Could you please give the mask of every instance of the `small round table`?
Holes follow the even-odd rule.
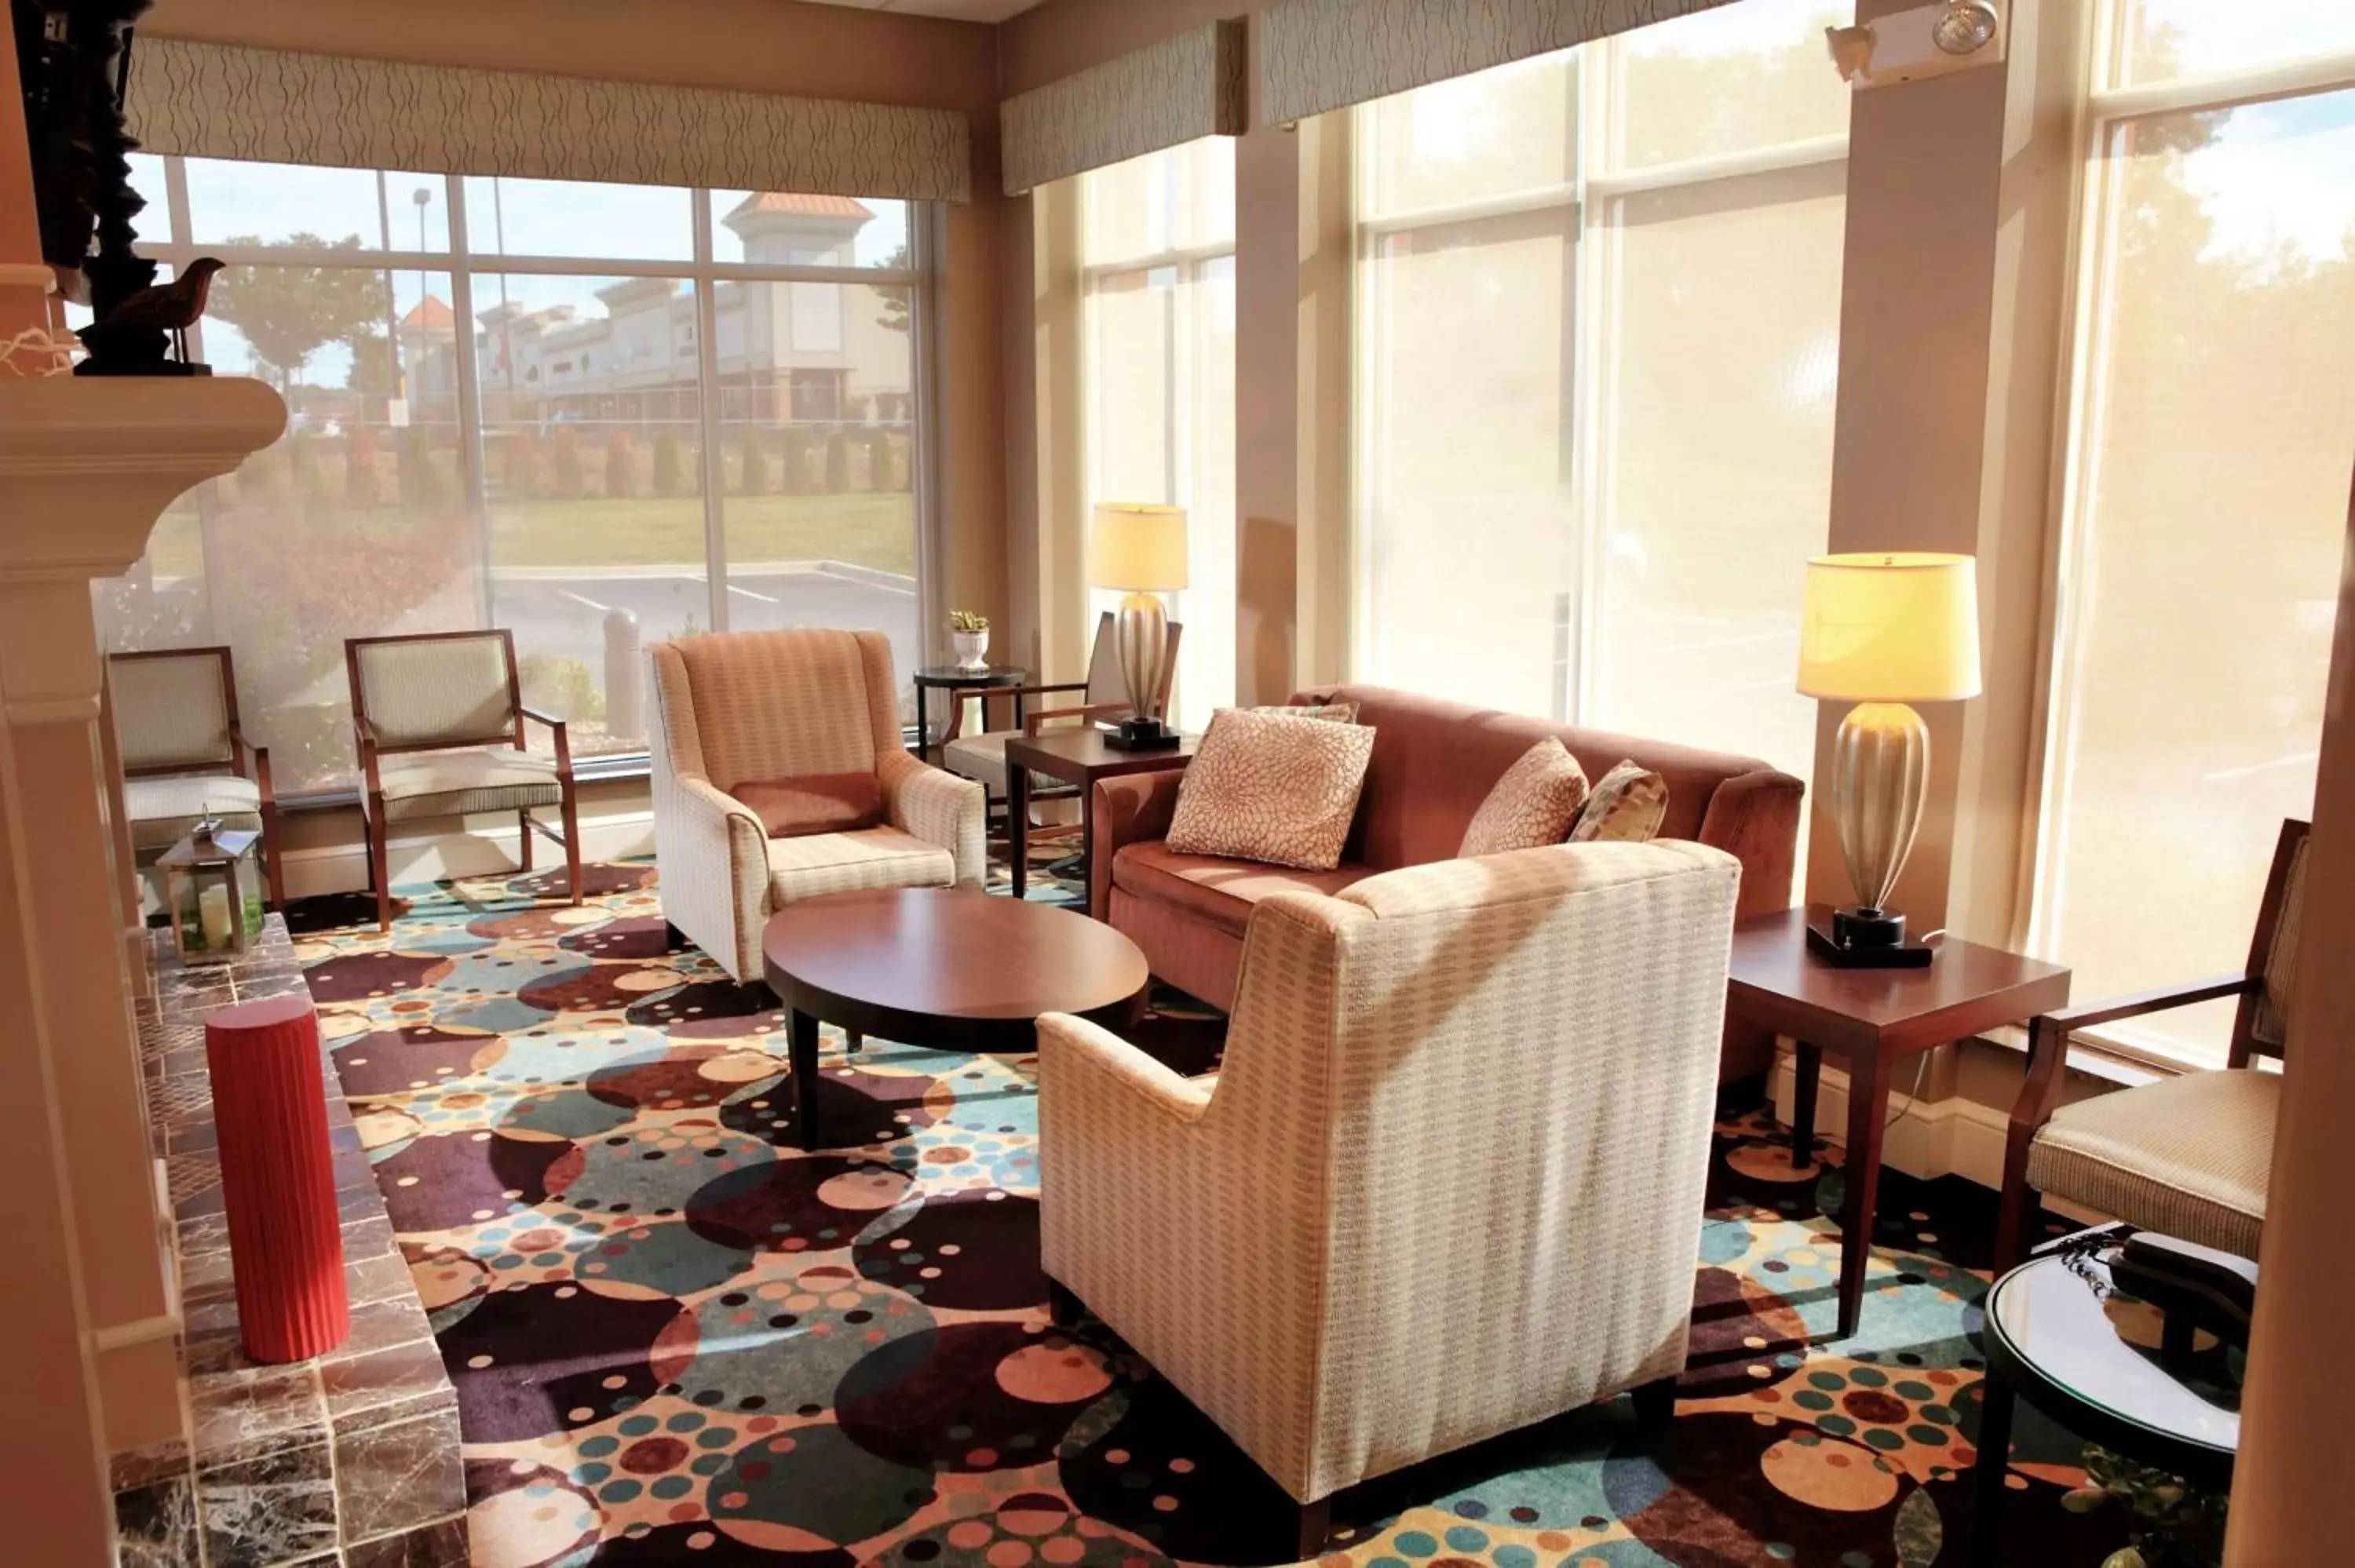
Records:
[[[973,670],[954,664],[922,666],[911,673],[917,710],[919,747],[928,747],[934,743],[928,718],[928,694],[934,690],[1016,689],[1014,727],[1021,728],[1024,705],[1019,690],[1029,683],[1029,672],[1018,667],[991,666]],[[957,701],[953,697],[949,705],[953,715]]]
[[[2235,1401],[2219,1402],[2190,1387],[2163,1363],[2159,1351],[2126,1340],[2104,1307],[2110,1278],[2105,1254],[2096,1253],[2075,1265],[2058,1253],[2039,1256],[2000,1277],[1985,1300],[1987,1371],[1976,1467],[1970,1563],[1977,1565],[1997,1564],[2015,1397],[2025,1397],[2042,1414],[2091,1442],[2211,1491],[2230,1490],[2241,1421]]]
[[[873,1037],[936,1049],[970,1053],[1028,1054],[1036,1049],[1036,1021],[1041,1013],[1064,1012],[1117,1029],[1132,1023],[1150,982],[1146,961],[1134,942],[1110,927],[1069,911],[967,890],[934,888],[864,891],[825,895],[794,904],[770,918],[762,936],[765,980],[787,1011],[795,1142],[805,1150],[818,1147],[815,1111],[819,1023],[827,1022]]]

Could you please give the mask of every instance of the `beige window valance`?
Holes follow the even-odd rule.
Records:
[[[1732,0],[1284,0],[1263,14],[1259,60],[1264,112],[1272,122],[1284,123],[1720,5]]]
[[[150,37],[143,31],[133,48],[127,109],[130,132],[152,153],[442,174],[549,178],[926,200],[970,200],[970,130],[963,112],[717,90],[443,67],[250,48]]]
[[[1194,29],[1009,99],[1001,107],[1002,163],[1006,193],[1015,196],[1050,182],[1213,134],[1241,135],[1248,118],[1244,22],[1234,18]]]

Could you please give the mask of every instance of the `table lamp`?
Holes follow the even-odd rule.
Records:
[[[1929,769],[1929,730],[1910,703],[1968,699],[1981,691],[1974,559],[1966,556],[1902,552],[1825,556],[1809,562],[1806,581],[1797,689],[1807,696],[1856,702],[1838,729],[1830,783],[1832,808],[1857,905],[1835,910],[1827,923],[1809,922],[1809,947],[1831,962],[1855,967],[1918,967],[1930,963],[1933,949],[1906,937],[1904,916],[1887,906],[1918,829]]]
[[[1181,507],[1105,502],[1095,508],[1089,556],[1091,580],[1095,587],[1125,591],[1115,617],[1115,649],[1132,714],[1106,741],[1120,750],[1144,750],[1177,745],[1179,736],[1161,725],[1158,708],[1167,676],[1167,621],[1159,593],[1182,589],[1188,585],[1187,515]]]

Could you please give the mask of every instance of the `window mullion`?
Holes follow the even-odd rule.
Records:
[[[719,383],[717,345],[717,282],[712,271],[710,191],[698,187],[691,195],[697,316],[698,400],[708,593],[713,630],[728,630],[727,574],[724,500],[724,457],[720,450]]]

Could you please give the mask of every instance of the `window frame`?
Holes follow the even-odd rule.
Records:
[[[1350,654],[1352,674],[1366,671],[1380,633],[1375,624],[1371,509],[1378,452],[1369,391],[1376,378],[1381,243],[1391,237],[1499,217],[1568,211],[1571,230],[1572,352],[1565,368],[1572,433],[1566,446],[1572,520],[1579,531],[1581,569],[1570,607],[1569,668],[1557,682],[1556,723],[1591,726],[1597,712],[1604,530],[1611,479],[1616,313],[1623,282],[1624,205],[1632,196],[1842,162],[1850,154],[1849,132],[1626,167],[1624,161],[1624,106],[1613,85],[1621,79],[1625,36],[1614,35],[1561,51],[1554,58],[1571,75],[1572,178],[1566,183],[1381,217],[1368,216],[1376,171],[1371,127],[1376,103],[1359,104],[1354,114],[1350,223],[1354,233],[1351,403]]]
[[[2091,618],[2080,597],[2095,526],[2091,502],[2098,487],[2100,441],[2109,388],[2104,376],[2116,273],[2120,168],[2108,151],[2117,130],[2132,121],[2304,98],[2355,89],[2355,47],[2258,65],[2120,86],[2132,0],[2097,0],[2080,54],[2068,258],[2064,270],[2059,376],[2064,408],[2054,431],[2053,498],[2046,532],[2046,595],[2036,670],[2028,807],[2033,829],[2011,933],[2011,945],[2031,955],[2053,959],[2055,911],[2065,901],[2067,847],[2063,808],[2073,768],[2072,736],[2080,705],[2074,669]],[[2112,1025],[2083,1030],[2077,1038],[2103,1055],[2167,1073],[2203,1070],[2216,1065]]]
[[[717,286],[720,283],[832,283],[908,290],[911,382],[910,483],[915,514],[917,647],[929,659],[943,618],[938,461],[942,443],[937,344],[943,203],[907,199],[909,265],[900,268],[723,261],[714,256],[712,189],[687,186],[693,251],[687,260],[509,255],[474,249],[467,232],[466,176],[366,168],[377,179],[381,221],[387,238],[396,232],[390,182],[439,182],[448,217],[448,249],[319,249],[198,243],[194,239],[185,155],[158,154],[163,168],[168,237],[135,242],[136,253],[180,270],[200,255],[232,265],[314,266],[358,271],[447,273],[453,314],[472,323],[474,276],[684,280],[694,294],[698,393],[719,389]],[[703,464],[704,562],[712,630],[730,628],[720,397],[698,395]],[[485,481],[483,421],[474,332],[458,332],[453,340],[461,480],[489,563],[491,523]],[[581,758],[575,770],[585,778],[643,777],[649,765],[649,750],[640,747]],[[281,803],[295,810],[347,804],[357,797],[354,788],[339,787],[282,795]],[[205,323],[201,319],[188,330],[190,355],[203,358]],[[214,524],[205,519],[202,538],[210,556]],[[481,608],[485,625],[494,623],[487,601]],[[481,591],[491,591],[487,568]]]

